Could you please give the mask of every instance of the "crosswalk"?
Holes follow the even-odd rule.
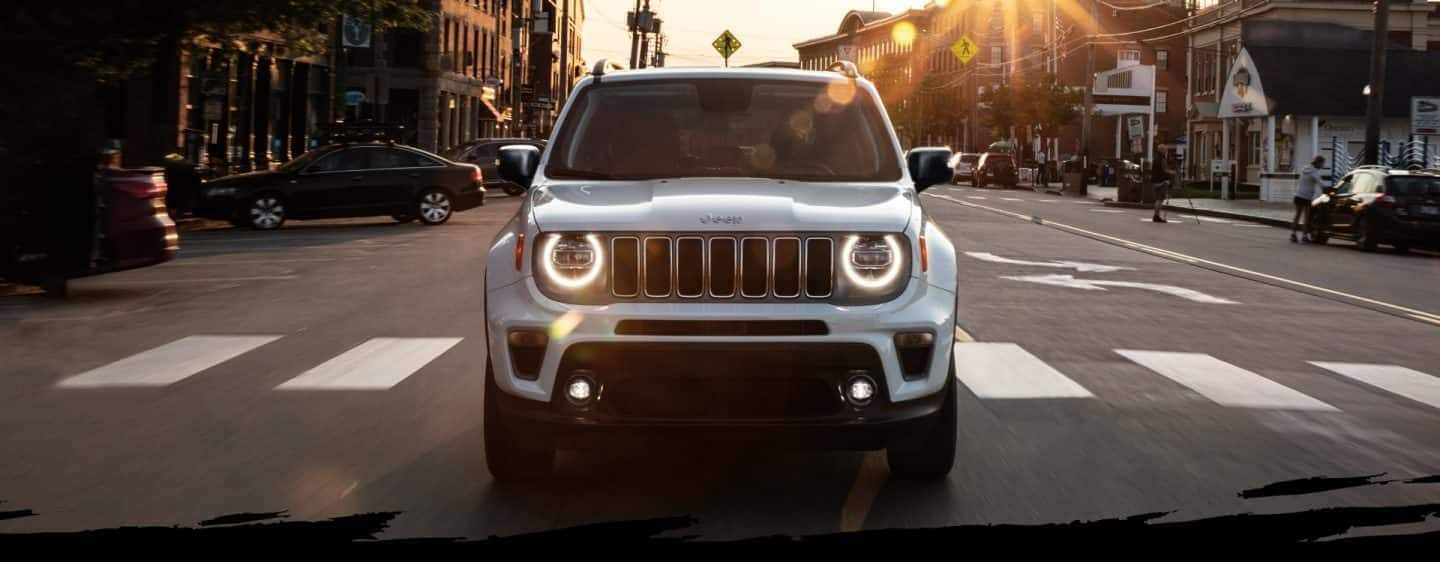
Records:
[[[1130,385],[1166,385],[1188,389],[1194,398],[1223,408],[1340,413],[1341,408],[1239,365],[1202,353],[1157,350],[1113,349],[1114,358],[1142,367],[1142,371],[1118,370],[1133,378],[1135,372],[1151,373],[1127,380]],[[979,400],[1090,400],[1113,401],[1118,398],[1096,390],[1114,387],[1096,378],[1075,377],[1014,342],[958,342],[955,348],[956,378]],[[77,391],[101,388],[153,388],[169,386],[200,375],[227,362],[266,352],[264,347],[289,336],[250,334],[242,335],[191,335],[58,380],[56,388]],[[272,388],[276,391],[383,391],[395,388],[467,340],[460,337],[372,337],[314,365],[297,365],[292,377]],[[1297,364],[1298,368],[1310,368],[1313,376],[1357,382],[1356,390],[1390,395],[1440,411],[1440,377],[1401,365],[1320,361]],[[1097,366],[1107,374],[1115,371],[1113,361]],[[482,338],[471,338],[476,344],[484,346]]]

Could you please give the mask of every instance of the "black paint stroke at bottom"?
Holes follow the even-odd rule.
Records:
[[[973,550],[992,546],[1006,551],[1089,548],[1110,550],[1122,546],[1127,551],[1154,548],[1197,550],[1246,548],[1363,548],[1372,553],[1379,547],[1409,548],[1440,544],[1440,531],[1343,538],[1351,530],[1420,523],[1440,516],[1440,503],[1394,507],[1347,507],[1272,514],[1238,514],[1176,522],[1154,522],[1172,513],[1151,513],[1122,518],[1039,525],[972,525],[943,528],[879,530],[808,536],[773,536],[731,541],[708,541],[689,536],[661,537],[669,532],[685,530],[698,523],[693,517],[674,517],[588,525],[521,535],[472,540],[450,538],[375,540],[399,512],[369,513],[316,521],[286,521],[203,527],[133,527],[74,532],[19,534],[0,534],[0,547],[42,548],[91,547],[104,548],[265,547],[283,546],[387,548],[407,552],[423,549],[526,552],[599,549],[619,547],[655,547],[692,549],[735,548],[769,551],[790,548],[848,551],[869,547],[894,548],[901,545],[907,552],[925,552],[928,547]],[[209,520],[242,519],[256,514],[238,514]]]

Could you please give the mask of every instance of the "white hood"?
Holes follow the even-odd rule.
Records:
[[[679,231],[840,231],[901,232],[906,228],[913,210],[913,191],[888,183],[853,184],[839,183],[813,183],[763,179],[707,178],[624,182],[548,182],[529,193],[538,227],[544,231],[639,231],[656,232]]]

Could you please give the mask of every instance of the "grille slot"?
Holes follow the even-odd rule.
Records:
[[[748,236],[741,238],[726,236],[683,235],[674,236],[614,235],[610,240],[610,294],[621,299],[726,299],[741,296],[747,299],[775,299],[826,298],[832,296],[834,268],[834,243],[831,237],[802,237],[781,235]]]
[[[672,253],[670,238],[656,237],[645,238],[644,274],[645,286],[644,292],[647,297],[658,298],[668,297],[671,293]]]
[[[611,243],[612,266],[611,275],[611,283],[612,293],[617,297],[632,298],[638,296],[640,291],[639,286],[641,271],[641,262],[639,250],[639,239],[635,237],[615,237]]]

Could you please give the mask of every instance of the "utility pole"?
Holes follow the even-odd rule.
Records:
[[[641,40],[640,50],[638,60],[639,64],[639,68],[646,68],[648,64],[650,37],[650,32],[654,20],[650,5],[650,0],[645,0],[644,9],[642,15],[637,17],[637,26],[639,29]]]
[[[632,39],[630,57],[630,68],[639,68],[638,58],[640,46],[640,25],[640,18],[641,0],[635,0],[635,7],[629,19],[630,28]]]
[[[1374,35],[1370,62],[1369,83],[1367,87],[1367,106],[1365,135],[1364,164],[1371,165],[1380,164],[1379,153],[1380,132],[1383,115],[1384,87],[1386,78],[1386,53],[1388,41],[1388,0],[1374,0]]]
[[[1093,85],[1095,73],[1094,46],[1094,35],[1098,32],[1097,7],[1096,0],[1090,0],[1090,21],[1097,27],[1087,32],[1087,53],[1084,92],[1084,113],[1082,123],[1082,165],[1088,172],[1089,158],[1089,151],[1092,134],[1093,92]]]
[[[570,0],[563,0],[561,12],[555,25],[553,31],[560,34],[561,53],[560,58],[560,97],[553,101],[558,104],[560,99],[567,98],[574,74],[570,68],[569,53],[569,39]]]

